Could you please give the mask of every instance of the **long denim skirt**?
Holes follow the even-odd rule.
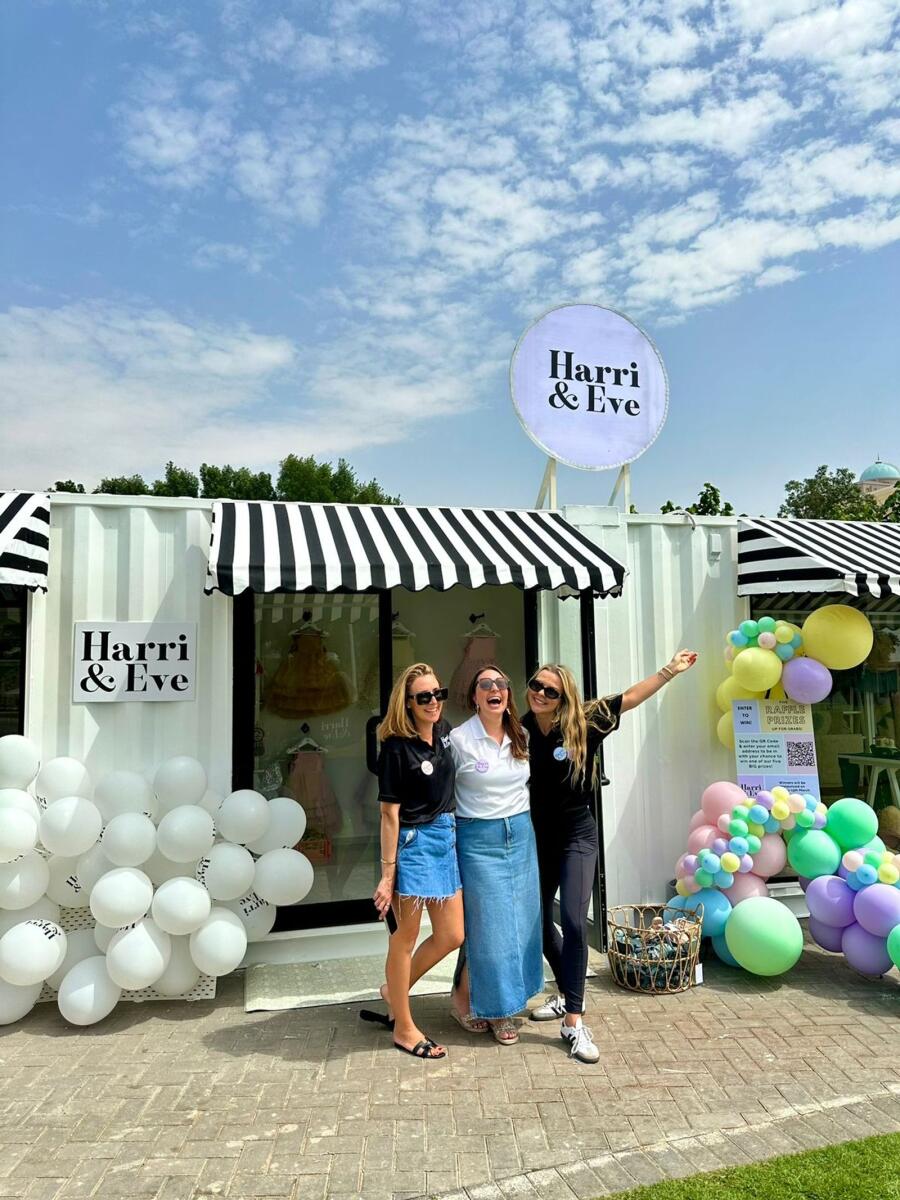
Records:
[[[465,951],[469,972],[471,1013],[486,1020],[511,1016],[524,1009],[529,999],[544,988],[539,877],[533,827],[528,811],[512,817],[482,820],[457,816],[457,850],[463,889],[465,924]]]

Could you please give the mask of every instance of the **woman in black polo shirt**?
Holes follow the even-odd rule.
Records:
[[[555,976],[558,993],[530,1014],[533,1020],[562,1019],[561,1036],[570,1042],[572,1055],[586,1062],[597,1062],[600,1054],[583,1022],[584,986],[588,961],[587,918],[598,854],[598,833],[593,814],[593,802],[600,771],[600,744],[618,726],[621,714],[637,707],[673,678],[693,665],[698,655],[682,649],[662,670],[620,694],[583,703],[572,671],[555,663],[540,668],[528,683],[529,712],[521,720],[529,734],[531,816],[535,829],[542,899],[543,952]],[[555,925],[553,904],[559,890],[562,934]]]
[[[409,987],[434,965],[462,944],[464,933],[461,885],[456,854],[454,781],[455,773],[449,746],[450,725],[442,719],[443,703],[449,693],[441,686],[432,667],[419,662],[406,669],[394,684],[385,719],[378,730],[382,743],[378,767],[381,814],[381,854],[382,876],[372,899],[382,919],[391,908],[398,924],[390,938],[382,997],[393,1012],[394,1046],[417,1057],[432,1059],[445,1058],[446,1050],[423,1034],[412,1018],[409,1001]],[[433,932],[416,948],[423,907],[427,908]]]

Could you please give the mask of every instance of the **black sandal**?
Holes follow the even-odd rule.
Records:
[[[446,1057],[446,1051],[444,1050],[436,1054],[429,1052],[438,1048],[436,1043],[427,1037],[415,1045],[411,1050],[394,1041],[395,1048],[414,1057],[432,1060],[438,1060]]]
[[[384,1014],[378,1013],[372,1010],[363,1009],[359,1013],[360,1019],[364,1021],[382,1025],[387,1029],[392,1031],[394,1029],[395,1021]]]

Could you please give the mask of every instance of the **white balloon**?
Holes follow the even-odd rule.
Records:
[[[39,770],[40,756],[38,749],[29,739],[21,735],[11,734],[0,738],[0,788],[9,788],[24,789],[30,784]]]
[[[200,972],[191,957],[189,939],[185,936],[171,938],[171,956],[165,971],[153,985],[153,989],[158,995],[172,998],[184,996],[194,988],[200,978]]]
[[[34,1007],[43,985],[39,983],[26,987],[12,985],[0,980],[0,1025],[10,1024],[24,1017]]]
[[[275,905],[289,905],[299,903],[309,892],[313,883],[313,868],[306,856],[296,850],[283,848],[267,852],[257,860],[253,888],[261,898]]]
[[[255,893],[252,892],[234,901],[229,902],[224,906],[236,914],[242,921],[250,942],[261,940],[271,932],[277,916],[277,908],[263,900]]]
[[[15,926],[0,938],[0,978],[17,986],[25,987],[44,982],[61,965],[66,953],[67,939],[64,931],[56,923],[39,920],[31,920]]]
[[[0,792],[0,813],[7,809],[18,809],[27,813],[32,816],[36,823],[40,821],[41,809],[36,800],[26,791],[13,788],[2,788]]]
[[[163,856],[158,848],[142,866],[142,869],[157,887],[168,880],[178,877],[194,876],[196,871],[197,863],[176,863]]]
[[[97,949],[93,929],[79,929],[66,933],[66,951],[62,962],[46,981],[51,988],[58,989],[64,977],[73,966],[87,958],[96,955]]]
[[[34,849],[11,863],[0,864],[0,908],[11,909],[23,909],[37,902],[46,890],[50,875],[47,861]]]
[[[107,858],[103,848],[104,842],[100,841],[85,854],[79,857],[76,861],[75,873],[81,886],[88,895],[100,877],[112,869],[115,865]]]
[[[248,844],[248,849],[258,856],[271,850],[282,848],[294,848],[302,838],[306,828],[306,815],[302,806],[290,797],[280,796],[268,801],[269,825],[262,837]]]
[[[157,831],[158,848],[165,857],[177,862],[195,861],[210,850],[214,844],[215,832],[212,816],[197,804],[174,808],[161,818]]]
[[[79,856],[87,852],[97,842],[103,824],[100,812],[90,800],[73,795],[51,802],[40,818],[39,835],[44,847],[52,853],[67,856]]]
[[[143,813],[153,818],[156,810],[155,796],[149,783],[139,774],[132,771],[120,770],[108,773],[101,779],[96,788],[93,799],[106,823],[110,821],[116,816],[125,813]]]
[[[152,986],[160,977],[168,965],[171,955],[171,937],[151,919],[146,918],[131,928],[118,931],[110,941],[107,951],[107,970],[112,981],[124,989],[137,990]]]
[[[90,799],[92,794],[92,786],[89,774],[83,764],[75,759],[67,757],[57,757],[44,764],[37,775],[34,786],[35,792],[44,807],[60,799],[72,796],[79,796]]]
[[[49,898],[63,907],[79,909],[88,907],[89,891],[82,883],[77,873],[79,859],[75,857],[53,855],[47,861],[49,876],[45,889]]]
[[[90,906],[92,914],[100,924],[118,929],[142,919],[148,913],[153,897],[153,886],[149,878],[139,869],[127,867],[110,870],[98,880],[90,894]]]
[[[197,880],[184,877],[171,879],[159,886],[152,903],[152,915],[159,927],[168,933],[181,936],[192,933],[206,921],[211,912],[211,900],[208,892]]]
[[[209,892],[212,898],[218,900],[229,900],[236,899],[245,893],[252,884],[255,870],[254,858],[244,847],[224,842],[214,846],[210,851],[208,857],[201,859],[197,868],[197,878]]]
[[[91,1025],[105,1018],[115,1007],[121,996],[121,988],[112,981],[108,973],[105,955],[96,955],[80,961],[65,975],[60,984],[56,1002],[62,1015],[70,1023],[81,1026]]]
[[[142,812],[124,812],[113,817],[104,830],[102,844],[103,852],[110,861],[117,866],[140,866],[148,860],[156,848],[156,829],[151,819]]]
[[[252,789],[242,789],[232,793],[224,799],[216,817],[216,825],[220,833],[226,840],[240,844],[245,844],[260,838],[266,833],[269,823],[269,811],[267,798]]]
[[[215,907],[202,926],[190,935],[190,955],[201,972],[213,976],[227,974],[239,965],[246,951],[248,938],[243,924],[237,915],[225,908]]]
[[[214,820],[223,800],[222,794],[212,790],[207,790],[199,802],[200,806],[212,815]]]
[[[96,946],[101,952],[105,954],[112,939],[119,930],[96,923],[92,932]],[[127,929],[132,926],[126,926]]]
[[[60,915],[60,905],[44,894],[33,904],[23,909],[18,910],[0,911],[0,938],[15,925],[34,919],[43,919],[59,923]]]
[[[159,815],[163,815],[175,808],[182,806],[199,804],[207,789],[207,776],[202,764],[192,757],[184,756],[176,756],[161,764],[154,777],[153,786],[157,798]]]
[[[9,862],[35,848],[39,826],[31,814],[21,809],[11,807],[0,811],[0,862]]]

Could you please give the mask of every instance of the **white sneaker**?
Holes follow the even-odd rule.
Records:
[[[579,1018],[577,1026],[569,1026],[563,1021],[561,1025],[561,1037],[571,1043],[570,1055],[577,1058],[583,1062],[592,1064],[598,1062],[600,1057],[600,1051],[593,1042],[592,1033]]]
[[[564,996],[559,994],[549,997],[547,1001],[534,1010],[530,1012],[529,1016],[531,1020],[540,1022],[563,1018],[566,1012]]]

